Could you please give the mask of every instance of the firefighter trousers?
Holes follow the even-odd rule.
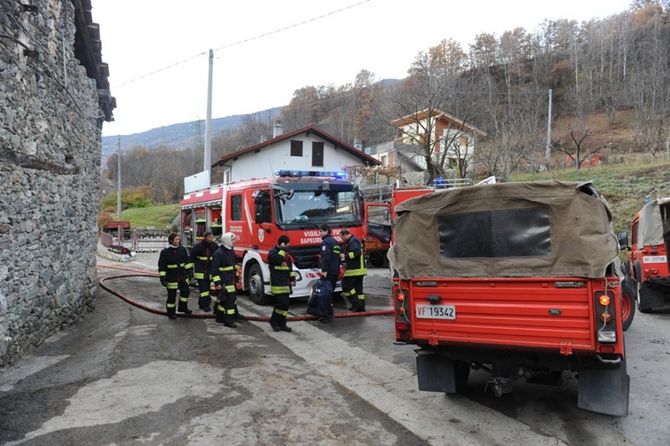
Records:
[[[216,307],[216,322],[222,323],[228,326],[235,326],[235,322],[237,310],[236,301],[236,293],[227,292],[225,289],[218,292],[218,303]]]
[[[211,304],[210,286],[211,284],[209,275],[205,275],[204,279],[198,279],[199,296],[198,305],[200,309],[205,311],[209,311]]]
[[[359,312],[365,311],[365,296],[363,292],[363,285],[364,275],[359,276],[345,276],[342,280],[342,296],[346,297],[350,304],[351,304],[350,311]]]
[[[188,300],[190,293],[190,288],[187,282],[183,280],[176,282],[167,282],[167,294],[166,309],[168,315],[174,315],[176,311],[188,313]],[[178,307],[176,303],[177,291],[179,291],[179,300]]]
[[[288,314],[289,304],[289,294],[275,294],[274,297],[275,301],[275,305],[270,319],[270,325],[274,328],[279,328],[286,327],[287,324],[286,319]]]

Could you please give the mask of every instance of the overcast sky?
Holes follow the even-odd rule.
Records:
[[[214,65],[213,118],[249,113],[288,104],[295,90],[308,85],[340,85],[353,82],[360,69],[372,71],[376,80],[404,77],[415,56],[448,37],[460,41],[466,53],[475,35],[482,32],[500,33],[521,26],[532,32],[545,19],[569,18],[579,21],[608,16],[626,10],[631,0],[560,0],[556,1],[490,0],[449,1],[445,0],[230,0],[93,0],[93,21],[100,23],[103,60],[109,64],[111,89],[118,105],[114,112],[115,122],[103,124],[103,136],[131,134],[174,123],[206,119],[207,50],[216,47]],[[236,45],[232,44],[305,21],[316,19],[267,36]],[[152,74],[172,64],[178,65]],[[329,13],[349,7],[341,12]]]

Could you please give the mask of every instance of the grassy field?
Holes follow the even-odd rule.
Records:
[[[179,214],[179,204],[170,204],[168,205],[153,206],[144,208],[132,208],[122,211],[121,216],[121,220],[129,220],[132,228],[146,228],[151,227],[163,230],[170,229],[173,219]]]
[[[628,230],[630,222],[634,214],[641,208],[645,195],[670,196],[670,161],[664,160],[658,160],[654,162],[626,163],[579,170],[572,169],[558,170],[536,174],[514,175],[510,180],[515,181],[546,180],[551,179],[571,181],[591,181],[594,185],[605,197],[609,203],[614,217],[615,232]]]

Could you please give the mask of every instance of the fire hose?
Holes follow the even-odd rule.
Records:
[[[99,280],[99,284],[103,289],[127,303],[135,307],[154,314],[166,316],[166,311],[161,309],[156,308],[150,305],[146,305],[115,290],[106,284],[109,281],[137,277],[149,277],[153,278],[158,277],[158,273],[153,273],[142,270],[124,267],[98,264],[98,266],[111,269],[115,269],[132,272],[132,274],[123,274],[106,277]],[[360,312],[353,312],[347,311],[335,312],[334,318],[347,318],[377,316],[393,315],[393,308]],[[192,313],[189,315],[177,312],[177,316],[184,318],[205,319],[214,318],[214,315],[210,313]],[[300,321],[319,320],[316,316],[305,314],[306,315],[291,316],[287,317],[287,321]],[[270,320],[270,316],[256,316],[240,315],[241,320],[267,322]]]

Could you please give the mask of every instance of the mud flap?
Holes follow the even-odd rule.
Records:
[[[628,414],[629,398],[629,384],[630,379],[626,370],[625,361],[617,369],[603,370],[583,370],[579,371],[578,389],[578,407],[591,411],[616,416],[625,416]]]
[[[653,309],[661,309],[665,307],[665,296],[663,290],[658,287],[645,283],[640,286],[639,295],[639,309],[643,312],[647,312]]]
[[[457,388],[455,372],[454,361],[435,354],[419,354],[416,359],[417,373],[419,390],[426,391],[452,393],[457,393]]]

